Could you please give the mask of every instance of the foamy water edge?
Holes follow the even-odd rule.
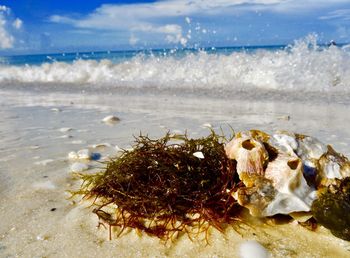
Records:
[[[271,51],[262,49],[254,52],[234,52],[230,54],[203,52],[189,53],[181,57],[169,56],[148,56],[140,55],[118,63],[114,63],[110,60],[104,59],[99,61],[91,60],[76,60],[71,63],[61,62],[46,63],[39,65],[26,65],[22,66],[0,65],[0,86],[5,87],[11,85],[38,85],[58,88],[65,85],[83,90],[88,86],[96,90],[110,89],[119,90],[132,89],[147,90],[170,90],[176,93],[185,90],[192,92],[199,90],[236,92],[256,90],[269,91],[340,93],[349,92],[350,72],[350,46],[322,48],[316,44],[316,39],[311,36],[303,40],[298,41],[292,46],[285,49]]]

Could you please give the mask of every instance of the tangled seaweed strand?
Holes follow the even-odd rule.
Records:
[[[133,228],[166,241],[174,238],[184,231],[190,237],[205,232],[207,241],[208,229],[212,226],[221,231],[226,224],[231,222],[237,218],[240,208],[230,193],[235,190],[238,178],[235,172],[235,162],[226,157],[224,149],[224,137],[217,135],[213,130],[209,136],[198,139],[190,139],[185,135],[172,135],[168,133],[162,138],[153,140],[146,136],[136,137],[132,151],[124,150],[121,156],[108,162],[105,171],[94,175],[79,175],[84,181],[81,189],[74,194],[84,194],[86,198],[92,198],[96,207],[94,211],[102,222],[108,224],[111,232],[111,228],[121,234],[126,228]],[[202,152],[204,159],[193,155],[197,152]]]

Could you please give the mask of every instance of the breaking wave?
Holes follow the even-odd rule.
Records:
[[[185,89],[195,90],[200,89],[213,90],[218,89],[239,91],[254,89],[285,91],[320,92],[328,91],[343,92],[348,92],[350,88],[350,46],[336,47],[338,46],[323,47],[317,46],[315,37],[307,37],[286,48],[273,50],[261,49],[254,51],[234,51],[230,53],[211,52],[201,51],[187,53],[181,56],[148,56],[140,54],[117,63],[107,59],[99,60],[76,60],[72,62],[58,62],[44,63],[40,65],[0,65],[0,85],[36,83],[52,84],[56,85],[65,84],[72,84],[81,86],[88,85],[94,85],[94,87],[125,88],[133,88],[144,89],[151,87],[158,89]]]

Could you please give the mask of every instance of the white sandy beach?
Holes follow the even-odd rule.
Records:
[[[264,100],[256,96],[245,101],[238,96],[232,99],[226,98],[211,98],[204,96],[196,98],[169,94],[153,95],[130,94],[82,93],[70,91],[45,91],[11,90],[5,87],[0,94],[0,257],[239,257],[238,248],[245,240],[256,240],[268,250],[272,257],[350,257],[350,243],[334,237],[326,230],[321,228],[315,233],[293,223],[274,226],[271,221],[264,224],[257,221],[250,221],[235,228],[227,228],[224,235],[213,230],[210,236],[208,245],[203,241],[191,241],[184,235],[173,243],[163,244],[158,239],[145,236],[139,236],[134,232],[130,232],[119,238],[108,240],[108,231],[102,227],[96,229],[97,219],[91,208],[85,204],[73,203],[65,190],[76,189],[79,184],[71,179],[70,165],[73,163],[66,158],[69,152],[87,148],[103,156],[116,154],[115,145],[127,149],[133,141],[133,135],[148,134],[153,137],[160,137],[167,131],[187,133],[193,137],[205,136],[209,131],[204,125],[209,124],[218,131],[221,126],[229,134],[229,125],[237,131],[249,129],[258,129],[270,132],[277,130],[287,130],[314,136],[323,142],[331,145],[338,151],[350,157],[350,122],[349,117],[350,105],[337,103],[331,99],[317,102],[307,98],[295,100],[291,99],[280,101],[270,99]],[[110,126],[100,121],[108,115],[114,115],[120,118],[120,122]],[[93,144],[108,143],[111,147],[93,148]],[[96,170],[100,163],[90,162],[91,169]]]

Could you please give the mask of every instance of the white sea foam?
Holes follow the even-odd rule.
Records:
[[[109,60],[96,61],[92,60],[77,60],[72,63],[56,62],[43,64],[39,66],[34,65],[16,66],[0,65],[0,84],[31,83],[41,83],[58,85],[63,84],[72,84],[83,87],[91,83],[94,87],[129,88],[144,89],[148,88],[165,89],[187,89],[195,92],[201,89],[213,90],[218,89],[226,89],[236,91],[253,89],[316,92],[333,91],[348,92],[350,88],[350,47],[346,46],[342,48],[333,46],[321,49],[316,44],[315,38],[310,37],[306,39],[298,41],[291,47],[283,50],[259,50],[250,53],[242,51],[229,54],[212,54],[205,52],[191,53],[181,57],[168,56],[160,57],[138,56],[120,63],[114,63]]]

